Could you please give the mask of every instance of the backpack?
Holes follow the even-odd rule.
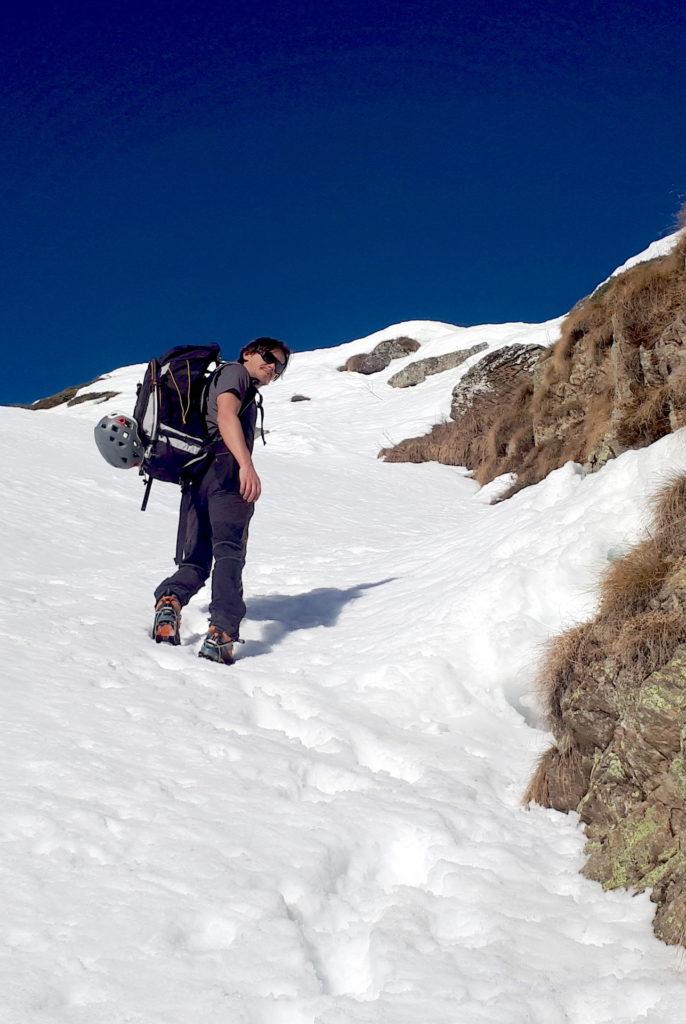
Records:
[[[136,402],[133,413],[144,452],[139,471],[147,482],[141,509],[145,511],[153,479],[182,485],[211,458],[205,419],[208,387],[221,364],[220,348],[216,345],[202,346],[176,346],[160,357],[149,362],[143,381],[138,385]]]
[[[209,437],[206,420],[209,386],[226,363],[221,360],[219,347],[215,345],[203,346],[178,346],[149,362],[142,382],[138,384],[133,416],[116,413],[103,417],[95,427],[95,441],[100,452],[109,464],[119,468],[138,468],[145,481],[145,491],[141,511],[146,509],[153,480],[161,480],[186,486],[205,469],[214,455],[216,436]],[[254,400],[261,416],[260,431],[264,444],[264,417],[261,397],[256,387],[250,387],[238,412],[239,417]]]

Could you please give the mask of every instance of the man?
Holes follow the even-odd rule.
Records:
[[[243,600],[242,573],[245,562],[249,523],[261,491],[261,483],[252,461],[252,456],[258,403],[261,409],[260,388],[279,378],[288,364],[291,350],[283,343],[273,338],[259,338],[242,348],[238,361],[226,363],[217,371],[208,391],[206,420],[213,459],[199,477],[187,484],[182,494],[176,556],[177,571],[162,582],[155,592],[156,603],[153,636],[157,642],[179,643],[181,609],[206,582],[214,562],[209,629],[198,655],[228,665],[233,663],[233,649],[239,638],[240,625],[246,610]]]

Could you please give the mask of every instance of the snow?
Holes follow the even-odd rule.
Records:
[[[591,477],[571,463],[499,506],[486,503],[504,480],[480,491],[465,471],[437,465],[390,465],[376,459],[379,448],[448,414],[452,386],[474,361],[401,391],[385,383],[408,359],[369,379],[336,371],[350,353],[369,350],[370,339],[295,357],[285,379],[264,391],[269,445],[255,454],[264,489],[253,521],[246,578],[248,609],[240,660],[230,669],[196,659],[207,618],[208,593],[202,592],[185,611],[181,648],[157,647],[149,638],[153,588],[171,567],[178,491],[156,483],[146,514],[138,512],[143,490],[136,474],[110,469],[91,442],[94,423],[104,411],[129,410],[140,366],[106,375],[119,399],[44,412],[0,409],[4,527],[1,534],[0,636],[5,706],[0,782],[3,813],[1,966],[3,1021],[12,1024],[337,1024],[675,1024],[683,1018],[683,956],[653,938],[648,894],[608,893],[580,876],[584,836],[575,816],[520,805],[535,760],[549,742],[532,683],[546,640],[595,611],[599,573],[645,531],[651,497],[674,473],[686,471],[686,435],[682,430],[641,451],[628,452]],[[419,358],[477,344],[550,343],[560,323],[469,328],[424,323]],[[421,325],[404,323],[371,337],[417,336]],[[289,402],[296,391],[312,398],[307,404]]]
[[[666,255],[670,253],[681,236],[683,231],[679,230],[653,242],[644,250],[630,258],[612,272],[612,274],[597,286],[596,290],[601,287],[614,277],[619,275],[632,268],[640,263],[652,260]]]

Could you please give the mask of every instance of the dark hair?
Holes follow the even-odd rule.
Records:
[[[281,349],[284,353],[287,368],[291,354],[290,348],[283,341],[269,337],[259,337],[242,347],[237,361],[243,362],[244,356],[260,349],[267,349],[272,352],[277,348]]]

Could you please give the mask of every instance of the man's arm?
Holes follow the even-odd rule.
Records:
[[[217,397],[217,424],[221,438],[239,465],[240,494],[248,503],[257,501],[261,493],[261,482],[254,468],[251,456],[246,444],[242,427],[238,416],[241,404],[239,398],[231,392],[224,392]]]

